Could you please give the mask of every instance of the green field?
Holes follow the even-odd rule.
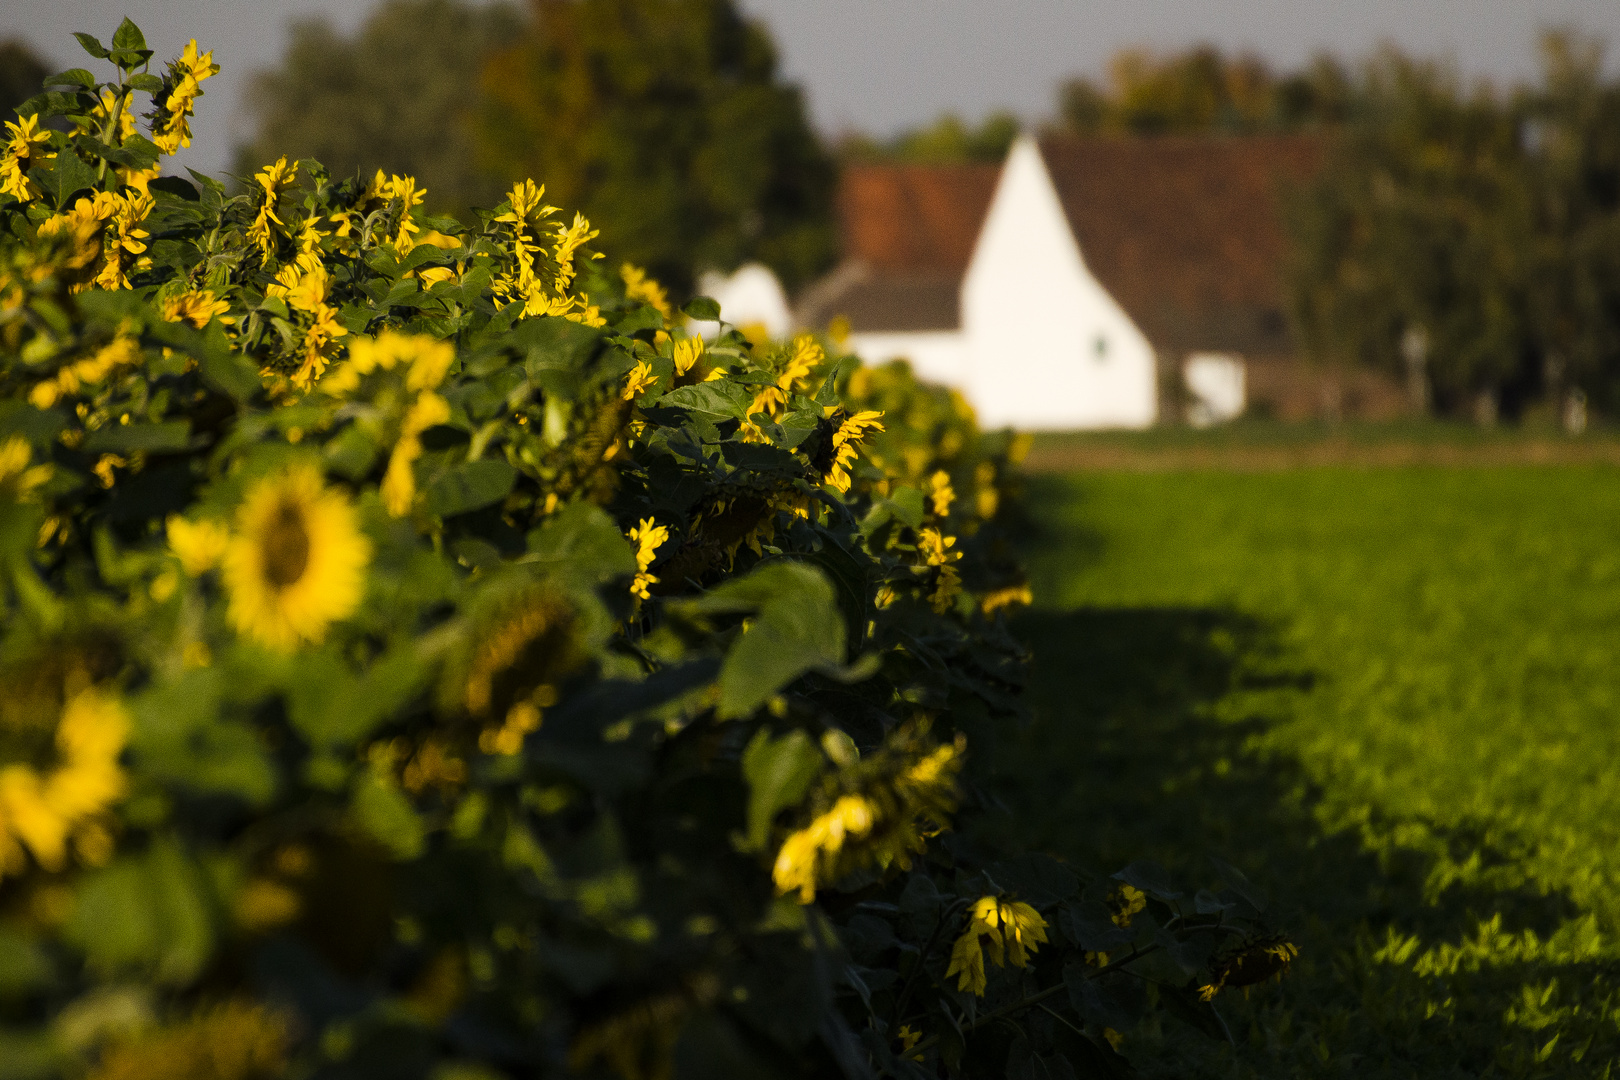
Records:
[[[1620,630],[1620,469],[1595,466],[1074,473],[1033,478],[1035,608],[1019,624],[1033,651],[1034,724],[997,750],[1010,815],[1000,820],[1024,842],[1108,870],[1140,856],[1154,857],[1195,885],[1211,883],[1205,852],[1227,857],[1271,893],[1275,919],[1295,934],[1303,954],[1288,982],[1218,999],[1240,1047],[1193,1038],[1173,1022],[1131,1033],[1126,1050],[1149,1076],[1611,1076],[1620,1067]]]

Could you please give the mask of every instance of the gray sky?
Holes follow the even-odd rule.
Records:
[[[830,134],[853,127],[885,135],[954,109],[971,120],[1002,107],[1034,121],[1052,113],[1056,84],[1072,73],[1100,76],[1111,53],[1129,45],[1171,50],[1206,40],[1229,50],[1251,49],[1278,67],[1296,66],[1323,48],[1354,58],[1386,39],[1411,52],[1451,57],[1465,74],[1506,81],[1535,74],[1535,35],[1544,27],[1569,25],[1620,43],[1620,0],[1036,0],[738,0],[746,10],[764,19],[775,35],[787,74],[805,87],[815,122]],[[247,71],[276,60],[285,46],[288,19],[323,12],[340,28],[352,29],[372,5],[366,0],[0,0],[0,36],[19,36],[60,67],[90,65],[69,34],[86,29],[106,41],[125,13],[141,25],[160,59],[175,55],[193,34],[224,68],[206,87],[193,127],[198,143],[180,160],[204,171],[219,172],[228,160],[239,94]]]

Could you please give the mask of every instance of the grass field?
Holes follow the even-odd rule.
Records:
[[[1030,485],[1036,606],[1020,623],[1034,651],[1034,724],[998,749],[1005,796],[1022,841],[1106,869],[1150,855],[1199,886],[1212,877],[1204,852],[1230,859],[1270,892],[1277,921],[1295,933],[1303,954],[1288,982],[1218,1001],[1241,1046],[1216,1045],[1166,1024],[1132,1033],[1127,1052],[1152,1076],[1603,1077],[1620,1074],[1620,553],[1620,468],[1582,466],[1107,472],[1036,476]]]

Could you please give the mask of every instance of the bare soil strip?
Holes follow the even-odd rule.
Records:
[[[1031,473],[1055,473],[1088,470],[1139,472],[1206,470],[1262,472],[1324,466],[1387,467],[1431,466],[1467,468],[1512,465],[1620,465],[1620,438],[1535,438],[1482,441],[1478,443],[1406,441],[1370,442],[1330,437],[1315,441],[1279,445],[1246,444],[1167,446],[1134,446],[1100,442],[1093,444],[1066,441],[1036,442],[1024,464]]]

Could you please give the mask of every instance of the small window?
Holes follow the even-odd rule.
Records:
[[[1109,346],[1108,338],[1102,334],[1097,334],[1094,338],[1092,344],[1092,349],[1095,361],[1098,363],[1102,363],[1106,362]]]

